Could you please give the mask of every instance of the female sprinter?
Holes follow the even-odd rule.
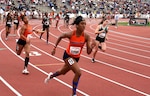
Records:
[[[8,35],[10,34],[12,23],[12,18],[11,13],[8,13],[5,20],[6,22],[6,36],[5,40],[8,40]]]
[[[14,15],[13,19],[14,23],[14,34],[16,37],[16,33],[18,29],[20,20],[18,13],[19,12],[15,12]]]
[[[81,71],[78,65],[78,63],[82,49],[85,43],[86,43],[87,53],[88,54],[90,54],[91,53],[93,48],[95,45],[95,44],[94,40],[91,40],[89,35],[86,33],[84,31],[86,25],[86,21],[85,20],[82,16],[79,16],[74,20],[73,25],[75,24],[76,26],[76,30],[72,31],[73,32],[62,33],[57,40],[55,45],[52,51],[52,55],[54,55],[56,50],[57,46],[62,39],[64,38],[68,38],[70,42],[67,49],[65,50],[64,54],[63,59],[65,63],[63,67],[59,70],[52,74],[51,72],[45,80],[45,84],[46,83],[51,79],[54,77],[61,75],[65,75],[68,71],[72,70],[73,71],[75,75],[72,83],[73,84],[72,87],[73,88],[72,91],[72,96],[76,96],[76,91],[81,74]]]
[[[22,51],[23,47],[24,48],[25,54],[24,69],[22,72],[24,74],[29,74],[29,70],[28,72],[27,68],[29,60],[30,46],[31,38],[30,40],[33,31],[37,32],[39,31],[33,30],[32,31],[32,26],[29,24],[28,19],[26,16],[23,16],[22,21],[23,19],[24,24],[21,28],[20,35],[20,37],[18,41],[17,42],[16,51],[17,55],[20,55]]]
[[[43,27],[43,31],[47,30],[46,31],[47,35],[47,39],[46,43],[48,44],[49,36],[49,28],[51,23],[49,17],[48,18],[48,13],[46,11],[44,18],[42,20]],[[43,34],[45,34],[43,33],[45,32],[41,33],[40,38],[41,39]]]
[[[96,45],[94,49],[95,49],[93,53],[92,61],[94,64],[95,60],[95,57],[99,47],[102,51],[105,51],[106,49],[106,45],[105,41],[108,37],[107,38],[108,28],[109,20],[108,20],[105,18],[103,18],[99,25],[97,27],[95,31],[96,36],[97,34],[96,39]],[[98,45],[101,44],[100,46]]]

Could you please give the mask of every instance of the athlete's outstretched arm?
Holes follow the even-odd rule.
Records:
[[[86,40],[86,42],[87,54],[89,54],[93,51],[92,50],[95,46],[95,41],[93,39],[92,40],[88,34],[85,34],[86,38],[85,36]]]
[[[55,53],[55,49],[56,51],[57,46],[63,38],[68,38],[69,40],[72,34],[72,32],[65,32],[67,33],[62,33],[58,38],[53,49],[51,53],[53,56]]]

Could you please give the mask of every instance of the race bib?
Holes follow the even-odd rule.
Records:
[[[106,35],[106,33],[101,33],[100,32],[99,37],[104,38]]]
[[[14,23],[18,23],[18,20],[14,20]]]
[[[72,65],[75,63],[73,59],[71,58],[69,58],[68,61],[69,64]]]
[[[47,21],[43,24],[48,25],[49,25],[49,22]]]
[[[7,24],[11,24],[11,22],[7,22]]]
[[[73,55],[78,55],[80,53],[81,49],[81,47],[77,47],[71,46],[70,49],[70,53]]]

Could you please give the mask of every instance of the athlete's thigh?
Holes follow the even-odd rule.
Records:
[[[74,59],[70,57],[66,60],[67,64],[71,67],[70,68],[74,73],[79,72],[80,72],[80,69],[75,59]]]
[[[24,46],[24,50],[28,55],[30,51],[30,43],[26,43],[26,45]]]
[[[14,28],[17,29],[17,24],[14,24]]]
[[[94,48],[96,50],[97,50],[100,43],[98,42],[100,41],[95,40],[96,44]]]
[[[8,27],[8,30],[10,34],[11,28],[12,27]]]
[[[20,55],[24,46],[19,44],[17,44],[16,47],[16,51],[17,55]]]
[[[101,43],[102,50],[104,50],[105,52],[106,48],[106,43],[104,42]]]
[[[9,29],[8,26],[4,27],[6,28],[6,33]]]
[[[47,27],[46,30],[49,35],[49,27]]]

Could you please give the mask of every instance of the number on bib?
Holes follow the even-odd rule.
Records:
[[[69,64],[72,65],[75,63],[73,59],[71,58],[69,58],[68,61]]]

